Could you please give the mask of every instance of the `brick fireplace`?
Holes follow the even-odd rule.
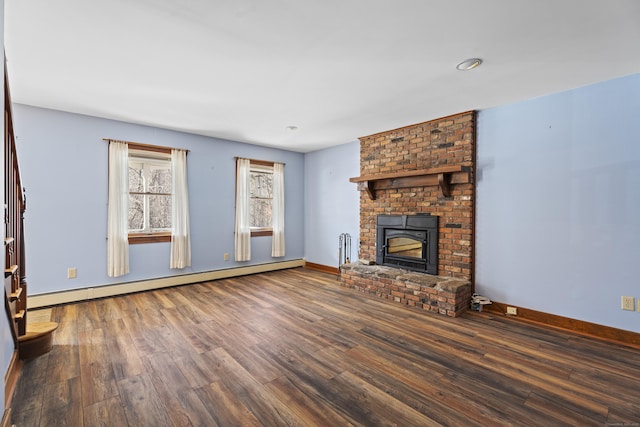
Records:
[[[404,215],[429,214],[438,217],[438,250],[437,275],[447,279],[459,279],[456,283],[467,283],[467,289],[460,293],[461,299],[470,296],[473,273],[473,231],[475,188],[475,112],[471,111],[360,138],[360,176],[351,179],[360,189],[360,236],[359,257],[363,264],[374,264],[377,256],[376,239],[376,220],[378,215]],[[464,310],[468,302],[454,303],[447,314],[454,315]],[[402,298],[396,295],[404,304],[412,300],[411,305],[420,305],[424,299]],[[355,286],[344,282],[353,280],[349,271],[343,271],[343,283],[351,287]]]

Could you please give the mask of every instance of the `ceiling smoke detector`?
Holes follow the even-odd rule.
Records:
[[[482,64],[482,60],[478,58],[472,58],[464,61],[460,63],[456,66],[457,69],[463,71],[470,70],[475,68]]]

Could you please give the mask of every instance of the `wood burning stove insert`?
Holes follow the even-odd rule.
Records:
[[[376,233],[376,263],[380,265],[394,266],[428,273],[437,275],[438,249],[438,217],[427,214],[418,214],[416,215],[378,215]]]

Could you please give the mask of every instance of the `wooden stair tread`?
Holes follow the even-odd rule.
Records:
[[[5,277],[7,277],[16,273],[19,267],[17,266],[19,265],[13,265],[10,267],[5,269]]]
[[[54,322],[35,322],[33,323],[28,323],[26,329],[26,333],[18,338],[19,342],[27,341],[38,338],[44,335],[50,334],[58,328],[58,323]]]
[[[23,287],[19,287],[16,291],[11,293],[10,296],[10,302],[12,302],[20,299],[21,296],[24,288]]]

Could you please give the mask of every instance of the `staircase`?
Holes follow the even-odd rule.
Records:
[[[6,66],[5,64],[4,95],[5,130],[4,147],[4,212],[5,234],[4,242],[5,256],[4,286],[5,290],[5,306],[10,325],[14,343],[20,359],[24,359],[38,356],[51,350],[53,343],[53,331],[59,326],[54,322],[27,323],[27,288],[25,262],[24,229],[24,213],[26,209],[26,200],[20,177],[12,119],[12,113]]]

